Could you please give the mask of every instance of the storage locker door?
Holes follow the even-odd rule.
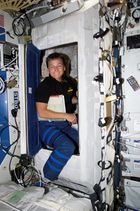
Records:
[[[1,146],[0,155],[0,165],[4,159],[6,155],[6,154],[2,149],[3,147],[7,148],[10,144],[9,135],[9,128],[8,124],[9,126],[8,117],[8,109],[7,94],[7,90],[6,90],[3,92],[2,93],[3,87],[2,89],[3,85],[3,81],[6,80],[6,71],[1,71],[0,69],[0,75],[1,79],[0,84],[0,142]]]

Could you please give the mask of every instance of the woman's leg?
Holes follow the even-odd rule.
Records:
[[[74,153],[75,147],[74,143],[64,134],[62,132],[62,134],[58,136],[55,140],[53,140],[53,145],[52,143],[53,148],[53,152],[51,154],[49,158],[45,164],[43,169],[44,173],[44,175],[47,179],[51,180],[55,180],[59,177],[58,176],[67,162]],[[53,138],[53,136],[51,137]]]
[[[64,122],[53,123],[49,123],[45,122],[40,124],[40,134],[42,141],[44,145],[47,145],[53,149],[53,151],[45,164],[43,169],[44,173],[44,176],[50,180],[55,180],[59,177],[58,176],[67,162],[74,153],[75,149],[79,147],[77,147],[78,143],[78,131],[72,128],[71,127],[67,122],[63,123]]]

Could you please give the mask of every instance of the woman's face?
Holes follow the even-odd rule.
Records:
[[[64,75],[65,67],[63,61],[61,58],[55,58],[57,59],[52,59],[48,61],[48,69],[49,73],[51,76],[52,77],[59,81],[63,80],[62,79],[63,73]]]

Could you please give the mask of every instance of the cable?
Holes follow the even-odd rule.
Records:
[[[20,161],[15,168],[14,171],[14,175],[16,179],[17,183],[24,187],[35,185],[37,184],[37,185],[41,187],[43,182],[45,185],[45,183],[42,178],[41,174],[36,168],[32,166],[32,164],[25,166],[21,165]],[[15,169],[19,168],[19,170],[18,171]]]
[[[15,141],[10,145],[10,149],[12,145],[16,144],[14,148],[12,153],[15,154],[15,151],[17,147],[18,141],[20,137],[20,133],[17,122],[16,117],[14,117],[16,127],[15,127],[17,130],[17,137]],[[9,172],[11,172],[11,166],[13,158],[13,156],[12,156],[9,162]]]
[[[0,94],[2,94],[5,90],[6,88],[5,81],[0,75]]]
[[[10,33],[9,31],[8,31],[4,31],[6,32],[0,33],[0,36],[8,34],[6,35],[9,35],[13,40],[14,38]]]
[[[18,54],[14,59],[7,64],[0,68],[2,69],[0,70],[5,69],[6,69],[6,67],[11,65],[12,63],[18,59]]]
[[[19,37],[20,36],[22,36],[25,32],[25,30],[26,28],[24,19],[20,17],[18,17],[14,19],[12,23],[12,28],[15,35]]]
[[[0,147],[4,152],[12,157],[15,157],[20,158],[20,156],[16,155],[15,155],[9,151],[12,145],[13,145],[18,142],[20,136],[20,132],[18,128],[16,126],[12,125],[8,125],[10,124],[7,125],[0,130]],[[7,147],[3,146],[2,139],[2,134],[8,127],[12,127],[17,130],[18,133],[17,136],[16,140],[11,144],[8,146]]]
[[[50,8],[47,6],[39,6],[41,7],[37,7],[27,11],[23,10],[22,9],[22,13],[15,18],[12,23],[12,28],[15,35],[19,37],[20,36],[24,35],[26,28],[25,18],[26,18],[29,24],[30,30],[31,32],[31,24],[30,20],[28,16],[28,14],[34,11],[44,8]]]

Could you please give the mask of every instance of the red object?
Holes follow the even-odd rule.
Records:
[[[0,15],[0,27],[4,27],[4,16],[2,15]]]

